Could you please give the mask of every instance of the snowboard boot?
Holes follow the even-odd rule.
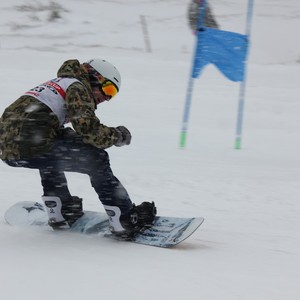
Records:
[[[115,206],[114,207],[110,206],[105,206],[106,211],[109,216],[110,228],[112,233],[125,238],[132,238],[137,233],[153,225],[154,221],[157,211],[154,202],[150,203],[151,202],[144,202],[136,207],[135,203],[129,211],[129,212],[125,214],[121,214],[121,210]]]
[[[73,196],[66,201],[62,202],[60,198],[55,196],[42,196],[42,199],[45,205],[46,209],[49,219],[48,223],[54,230],[61,229],[70,228],[75,221],[83,215],[82,199],[76,196]]]

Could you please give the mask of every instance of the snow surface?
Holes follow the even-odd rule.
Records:
[[[145,299],[265,300],[300,299],[300,160],[299,156],[300,140],[300,44],[299,40],[300,0],[263,0],[255,2],[251,48],[249,60],[242,150],[234,150],[234,144],[239,84],[228,81],[213,66],[209,66],[195,84],[186,149],[179,149],[179,138],[186,91],[195,41],[188,27],[186,17],[187,0],[64,0],[58,9],[61,18],[51,22],[51,1],[2,0],[0,4],[0,53],[1,111],[26,90],[55,76],[57,70],[64,60],[74,58],[84,61],[92,57],[102,57],[114,63],[123,75],[121,93],[113,100],[100,106],[97,113],[103,123],[109,126],[125,125],[133,132],[132,146],[108,149],[112,167],[116,175],[126,187],[134,202],[155,201],[160,215],[185,216],[203,216],[206,220],[197,232],[178,247],[168,250],[73,234],[48,232],[11,227],[1,217],[0,224],[1,253],[0,258],[0,298],[13,300],[52,299]],[[4,213],[9,206],[20,200],[39,200],[42,193],[38,171],[12,168],[0,163],[1,187],[0,215]],[[212,5],[222,29],[244,33],[247,0],[213,0]],[[86,209],[104,211],[86,176],[67,173],[72,194],[83,197]],[[141,16],[146,16],[152,52],[146,51],[141,25]]]

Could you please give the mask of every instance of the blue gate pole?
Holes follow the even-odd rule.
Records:
[[[194,78],[191,76],[190,76],[188,84],[187,92],[186,96],[186,100],[185,105],[183,117],[182,126],[180,138],[180,148],[185,148],[188,128],[189,117],[192,99],[193,90],[194,82]]]
[[[180,137],[180,148],[185,148],[186,144],[187,135],[189,119],[190,112],[192,99],[194,83],[194,79],[193,74],[195,66],[196,60],[196,56],[198,44],[198,31],[196,32],[197,36],[195,46],[193,62],[191,69],[191,72],[190,77],[188,83],[187,91],[183,117],[182,126]],[[206,6],[206,0],[202,0],[202,1],[199,7],[199,11],[198,24],[197,29],[199,30],[202,26],[203,25],[205,20]]]
[[[239,99],[238,106],[237,118],[236,129],[235,145],[235,149],[241,149],[242,136],[243,122],[243,118],[245,102],[246,80],[247,62],[249,51],[250,37],[252,24],[253,12],[254,0],[248,0],[247,16],[246,25],[246,33],[248,41],[247,45],[246,54],[246,60],[244,68],[244,78],[240,85]]]

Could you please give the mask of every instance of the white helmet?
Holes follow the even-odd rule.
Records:
[[[90,60],[86,62],[88,64],[100,74],[107,79],[111,81],[117,86],[118,90],[120,89],[121,81],[121,77],[119,72],[116,67],[107,61],[102,59],[94,58],[96,59],[90,59]]]

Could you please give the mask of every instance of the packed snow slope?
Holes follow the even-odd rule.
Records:
[[[208,66],[200,78],[195,81],[186,149],[179,149],[179,139],[187,86],[194,49],[195,37],[190,31],[186,17],[188,0],[87,0],[66,0],[61,3],[48,1],[2,0],[0,4],[0,57],[1,111],[25,91],[55,76],[60,65],[69,58],[78,58],[81,62],[93,57],[101,57],[113,62],[122,73],[122,86],[118,97],[98,107],[97,114],[103,123],[109,126],[125,125],[133,132],[132,144],[127,147],[108,149],[113,171],[125,186],[134,202],[155,201],[159,214],[175,216],[204,216],[205,221],[198,231],[178,247],[169,250],[109,240],[103,238],[11,227],[5,223],[3,216],[9,206],[20,200],[39,200],[42,193],[38,172],[34,170],[10,168],[1,162],[0,238],[1,242],[0,269],[0,298],[13,300],[94,299],[145,299],[266,300],[299,299],[300,249],[300,160],[299,156],[300,140],[300,42],[298,37],[300,22],[300,0],[263,0],[255,2],[246,91],[242,149],[234,149],[239,84],[228,81],[212,66]],[[210,0],[221,29],[245,33],[247,0]],[[86,175],[67,173],[72,194],[83,197],[85,209],[104,211]],[[151,51],[146,47],[141,20],[146,20]]]

